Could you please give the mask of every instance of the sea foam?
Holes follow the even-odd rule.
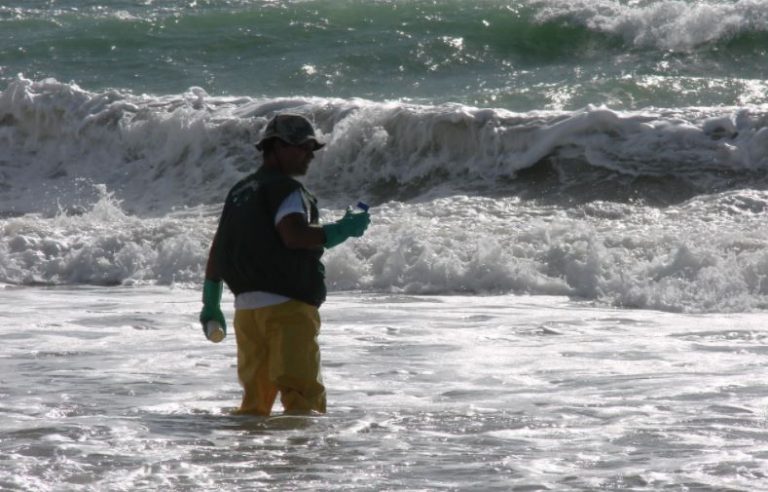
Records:
[[[349,200],[362,193],[379,200],[432,193],[442,188],[480,187],[495,193],[508,194],[510,180],[526,185],[519,172],[543,163],[555,167],[563,183],[588,185],[595,177],[588,170],[606,172],[616,177],[642,177],[683,181],[700,192],[712,189],[716,182],[727,187],[735,180],[751,181],[768,167],[768,110],[761,106],[746,108],[698,108],[620,112],[603,107],[588,107],[578,111],[513,113],[502,109],[484,109],[458,105],[424,106],[396,102],[380,103],[357,99],[290,98],[268,99],[210,97],[198,88],[177,96],[134,96],[116,91],[93,93],[51,80],[35,82],[20,77],[0,94],[0,195],[3,214],[32,213],[55,214],[59,208],[80,209],[93,203],[92,184],[104,184],[129,213],[162,214],[175,208],[220,202],[229,187],[258,166],[260,158],[253,146],[268,118],[277,111],[299,111],[313,120],[328,144],[313,163],[306,181],[323,196]]]
[[[726,42],[741,35],[768,32],[768,3],[756,0],[715,1],[711,0],[691,2],[676,0],[619,2],[612,0],[583,1],[557,0],[537,0],[533,3],[541,8],[535,16],[541,23],[559,19],[569,19],[596,31],[618,36],[637,47],[650,47],[663,50],[688,51],[711,43]]]
[[[363,238],[351,240],[326,252],[327,282],[331,291],[350,290],[407,294],[500,294],[507,293],[566,296],[619,306],[695,312],[734,312],[768,308],[768,258],[764,220],[768,204],[767,192],[741,191],[702,197],[664,209],[640,205],[594,202],[569,209],[543,206],[513,198],[490,198],[457,195],[420,202],[389,201],[372,208],[372,226]],[[215,207],[191,209],[156,218],[140,218],[123,213],[113,199],[105,195],[91,210],[79,215],[62,214],[51,219],[30,215],[0,220],[0,282],[27,285],[95,284],[100,285],[141,285],[150,284],[192,286],[200,283],[217,216]],[[323,221],[337,219],[340,210],[322,209]]]
[[[339,217],[343,208],[362,198],[372,204],[373,224],[366,235],[331,250],[325,255],[330,289],[421,294],[514,293],[569,296],[617,305],[681,311],[734,311],[762,309],[768,304],[768,259],[765,250],[767,116],[764,107],[658,109],[632,113],[591,106],[575,112],[516,113],[456,105],[421,106],[396,102],[310,98],[261,99],[211,97],[199,88],[177,96],[135,96],[118,92],[90,93],[70,84],[20,79],[0,95],[0,159],[2,211],[0,226],[0,282],[15,284],[128,284],[195,285],[201,281],[209,244],[225,194],[236,181],[261,163],[253,145],[269,117],[277,111],[300,111],[312,119],[328,146],[319,152],[305,181],[319,195],[324,222]]]

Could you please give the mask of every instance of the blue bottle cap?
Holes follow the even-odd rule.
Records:
[[[366,212],[368,212],[369,208],[369,205],[361,201],[357,203],[357,208],[358,208]]]

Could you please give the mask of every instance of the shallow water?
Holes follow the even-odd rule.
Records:
[[[0,289],[4,310],[0,315],[0,335],[5,342],[0,361],[0,489],[9,490],[757,490],[768,487],[768,424],[764,317],[756,314],[691,315],[600,308],[558,297],[433,297],[336,293],[322,309],[324,373],[329,392],[329,414],[321,417],[281,416],[279,407],[272,418],[237,417],[229,413],[239,402],[240,392],[235,373],[235,345],[231,336],[218,346],[205,341],[195,324],[199,292],[169,288],[24,288]]]

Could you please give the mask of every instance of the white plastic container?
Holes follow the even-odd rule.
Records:
[[[215,343],[219,343],[225,338],[226,334],[223,328],[216,320],[211,320],[206,323],[206,337],[211,341]]]

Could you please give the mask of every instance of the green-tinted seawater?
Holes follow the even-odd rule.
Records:
[[[451,102],[524,111],[539,109],[574,109],[590,104],[605,104],[618,109],[759,104],[767,102],[768,28],[759,19],[768,17],[768,8],[747,0],[724,2],[688,2],[693,17],[676,22],[664,13],[682,14],[680,1],[597,2],[592,6],[574,6],[559,0],[479,1],[408,1],[315,0],[299,1],[123,1],[71,0],[54,2],[13,0],[0,7],[0,85],[21,74],[36,80],[52,77],[90,90],[117,89],[153,94],[177,94],[197,85],[212,95],[358,97],[374,100],[407,100],[432,104]],[[705,22],[721,8],[726,29],[713,33]]]

